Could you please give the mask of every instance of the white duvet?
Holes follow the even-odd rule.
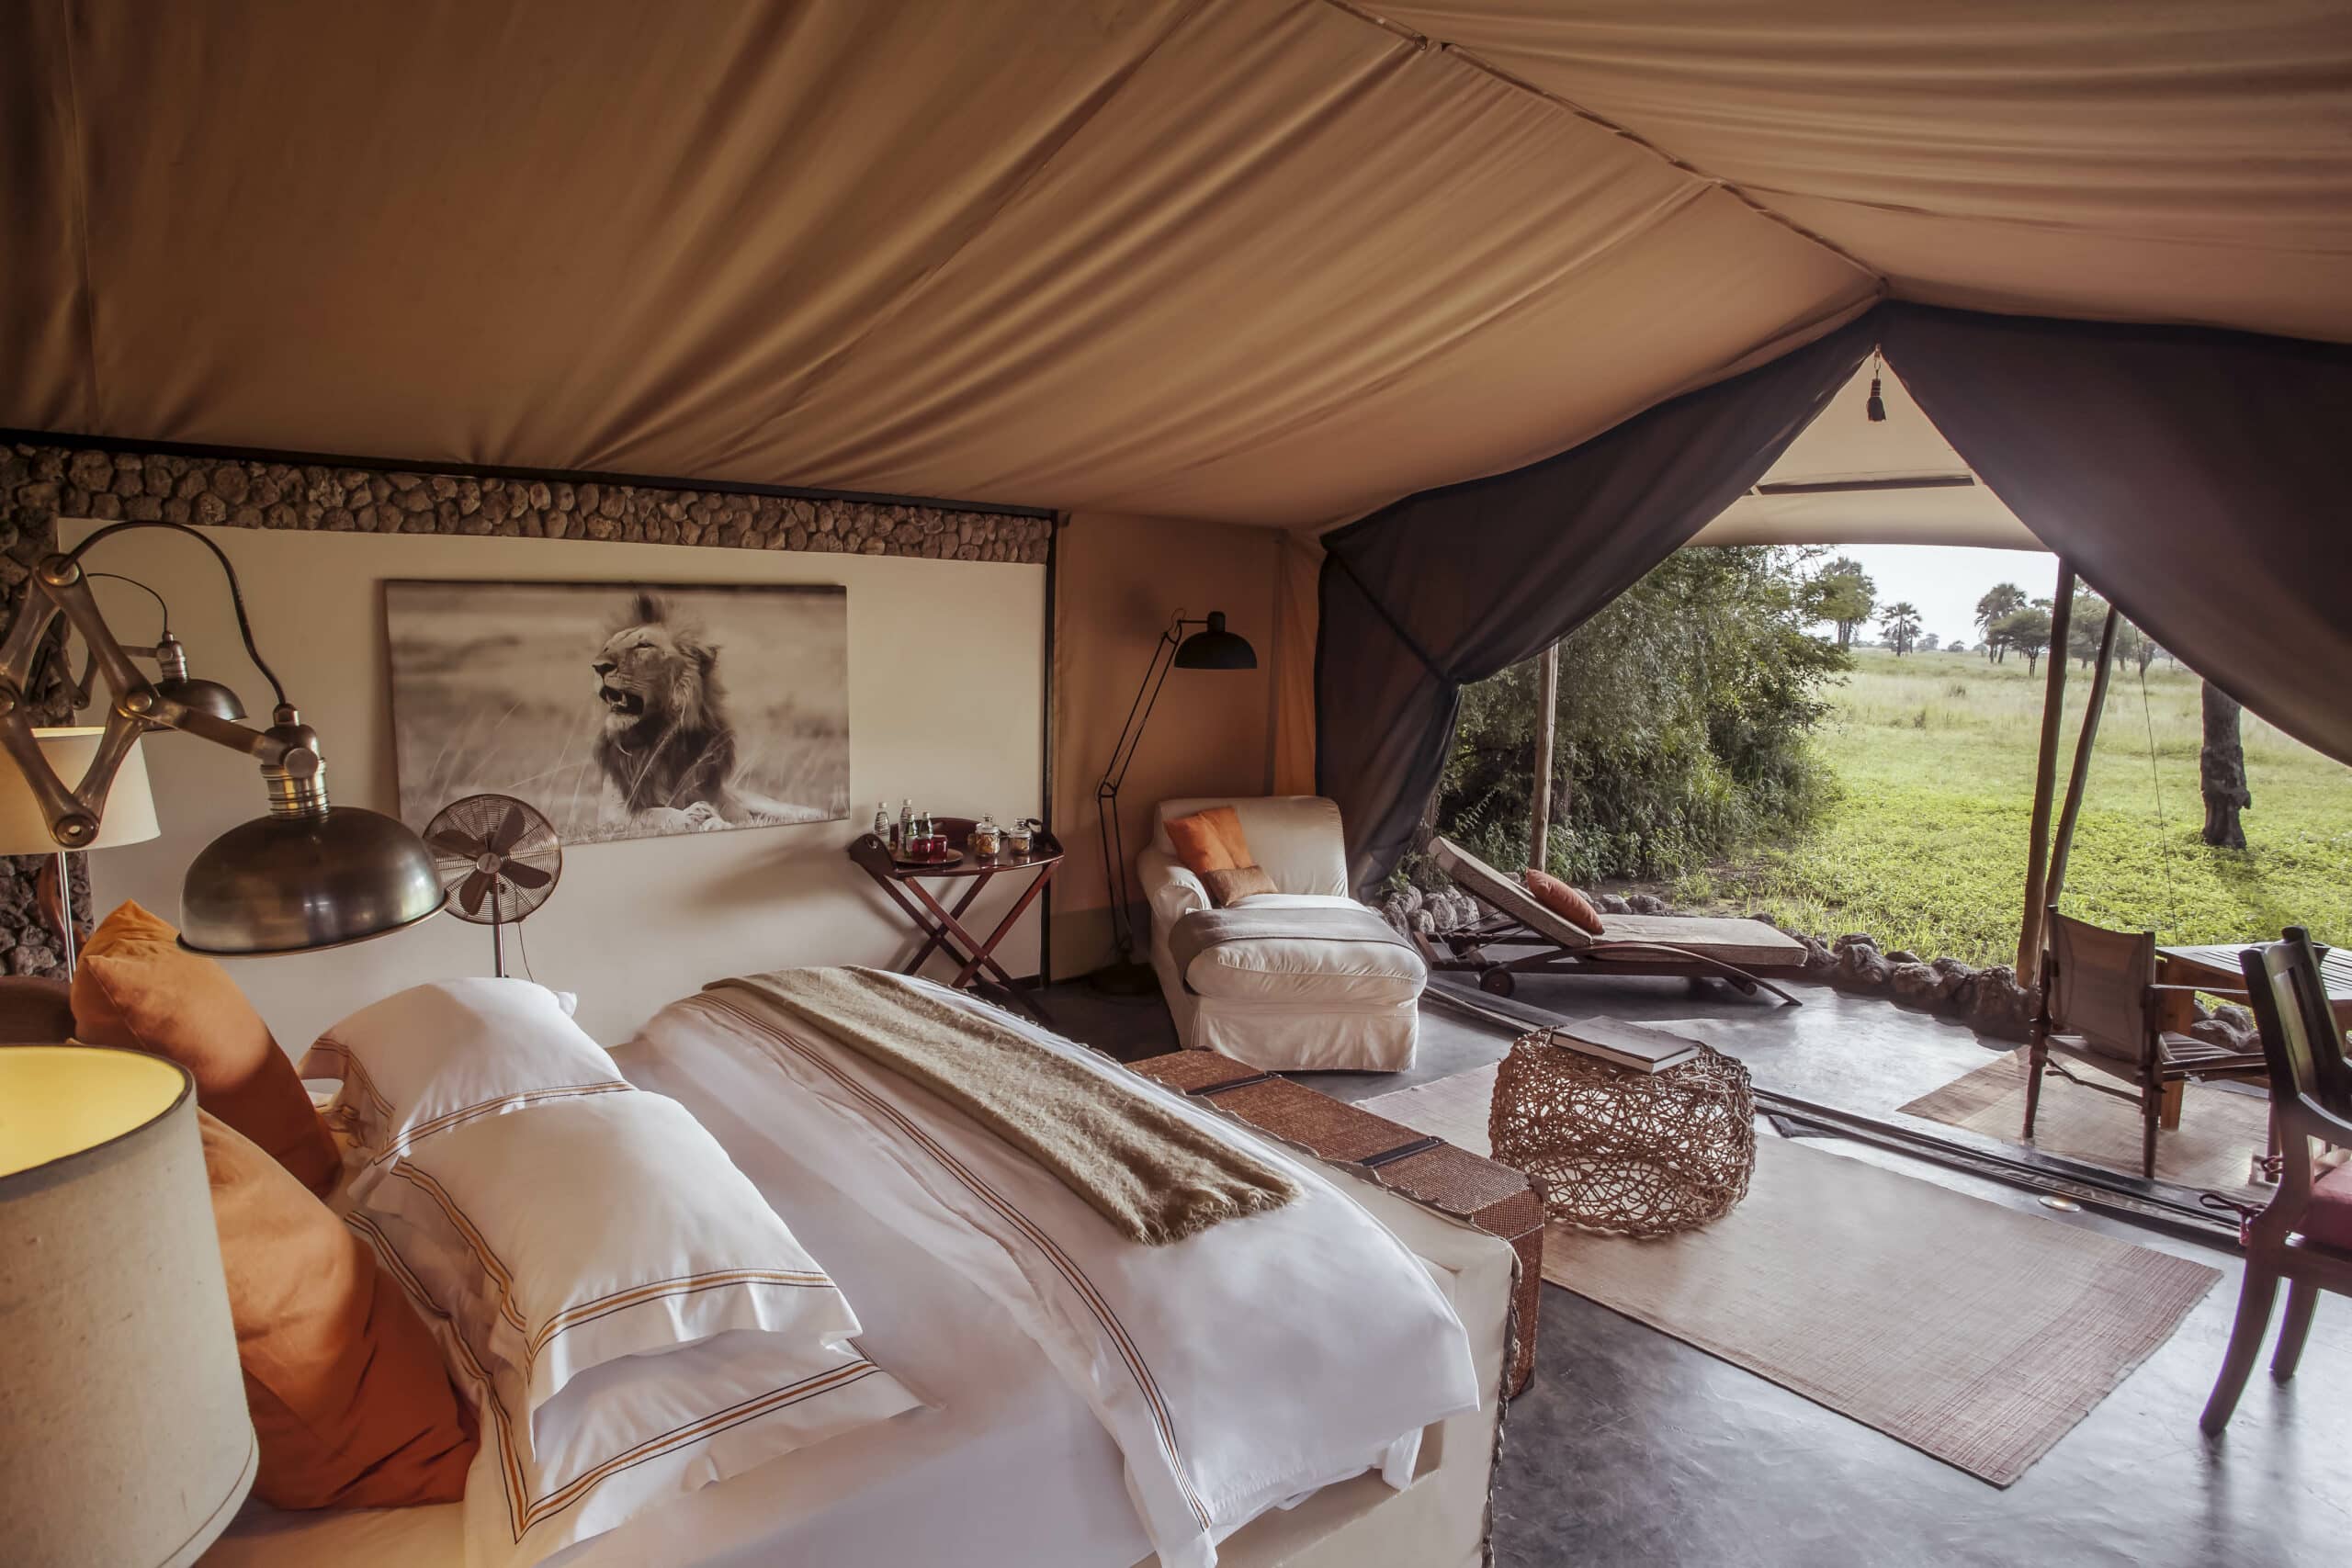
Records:
[[[1304,1195],[1280,1211],[1228,1221],[1171,1247],[1132,1244],[1050,1174],[945,1103],[809,1027],[784,1024],[750,995],[720,989],[671,1005],[615,1056],[633,1083],[682,1100],[707,1120],[756,1106],[757,1124],[717,1129],[723,1143],[764,1137],[817,1168],[874,1224],[919,1247],[1011,1315],[1092,1411],[1123,1453],[1129,1496],[1166,1568],[1212,1568],[1217,1542],[1262,1511],[1373,1468],[1401,1488],[1411,1475],[1422,1427],[1481,1403],[1468,1337],[1424,1264],[1350,1198],[1281,1149],[1253,1139],[1257,1151],[1293,1176]],[[1231,1136],[1247,1137],[1221,1117],[1056,1036],[1014,1021],[1036,1041]]]

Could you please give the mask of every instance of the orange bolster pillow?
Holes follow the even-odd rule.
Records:
[[[1603,916],[1579,890],[1542,870],[1531,867],[1523,874],[1528,892],[1544,908],[1584,931],[1596,936],[1605,934]]]

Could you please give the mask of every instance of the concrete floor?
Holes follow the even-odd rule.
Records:
[[[2195,1426],[2232,1325],[2240,1271],[2233,1250],[2175,1238],[2106,1214],[2052,1214],[2022,1190],[1859,1144],[1828,1141],[1819,1145],[2045,1217],[2210,1262],[2226,1275],[2167,1342],[2011,1488],[2001,1491],[1749,1372],[1564,1290],[1544,1286],[1537,1378],[1511,1407],[1496,1502],[1496,1560],[1506,1568],[1823,1568],[2041,1563],[2186,1568],[2343,1563],[2352,1553],[2352,1311],[2340,1297],[2324,1300],[2296,1382],[2281,1389],[2257,1371],[2225,1437],[2209,1443]],[[1677,980],[1539,980],[1521,986],[1511,1010],[1658,1021],[1705,1019],[1709,1042],[1744,1059],[1760,1088],[1880,1116],[2007,1048],[1951,1024],[1812,986],[1796,1010]],[[1427,1004],[1419,1057],[1406,1075],[1312,1075],[1313,1087],[1350,1100],[1466,1070],[1501,1056],[1510,1031]],[[1159,1002],[1110,1002],[1069,984],[1047,994],[1064,1032],[1129,1058],[1174,1046],[1172,1030]]]

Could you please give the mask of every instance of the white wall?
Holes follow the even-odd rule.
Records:
[[[596,1039],[616,1044],[659,1007],[721,976],[815,963],[901,964],[913,951],[901,918],[842,852],[883,798],[958,815],[1039,813],[1045,570],[1033,566],[575,541],[208,529],[240,572],[259,647],[322,738],[333,801],[397,813],[380,581],[391,578],[693,582],[841,582],[849,588],[852,817],[846,821],[586,845],[568,849],[560,890],[522,929],[535,978],[581,994],[580,1021]],[[413,983],[491,969],[491,931],[444,914],[404,932],[328,953],[232,961],[229,968],[292,1054],[348,1010]],[[246,758],[187,736],[161,733],[144,742],[164,837],[90,856],[97,910],[130,897],[175,919],[186,864],[210,838],[266,809],[257,771]],[[266,725],[269,690],[243,656],[219,571],[196,540],[150,532],[101,545],[84,564],[136,577],[166,594],[196,673],[230,682]],[[97,583],[109,621],[127,643],[153,638],[154,607],[133,589]],[[1035,908],[1000,955],[1016,976],[1037,968]],[[1014,895],[1008,876],[967,919],[992,923]],[[61,522],[68,548],[97,525]],[[731,689],[752,690],[756,671],[728,670]]]

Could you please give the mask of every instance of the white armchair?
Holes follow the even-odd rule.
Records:
[[[1418,954],[1401,947],[1290,938],[1229,942],[1205,949],[1193,961],[1189,976],[1178,974],[1170,937],[1183,915],[1213,907],[1205,886],[1176,859],[1165,821],[1217,806],[1233,807],[1250,849],[1279,891],[1241,899],[1246,907],[1360,907],[1349,895],[1340,816],[1335,803],[1315,795],[1228,799],[1203,798],[1163,801],[1156,809],[1152,842],[1137,858],[1139,883],[1150,907],[1152,962],[1184,1047],[1214,1050],[1267,1070],[1400,1070],[1411,1066],[1418,1041],[1418,1005],[1427,971]]]

